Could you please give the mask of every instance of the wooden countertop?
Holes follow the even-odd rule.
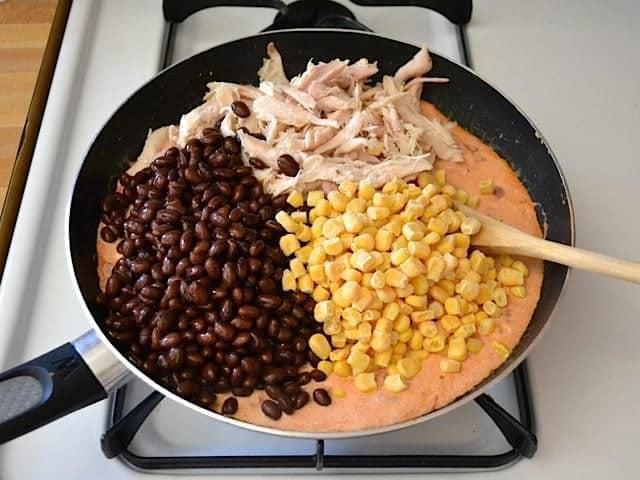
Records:
[[[6,0],[0,4],[0,207],[4,202],[5,195],[14,163],[21,134],[31,99],[58,0]]]

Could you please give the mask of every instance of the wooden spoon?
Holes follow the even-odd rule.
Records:
[[[494,253],[519,255],[543,259],[571,267],[598,273],[636,283],[640,283],[640,263],[622,260],[535,237],[474,210],[461,204],[455,206],[466,215],[477,218],[483,224],[480,232],[472,236],[471,241],[472,245],[489,249]]]

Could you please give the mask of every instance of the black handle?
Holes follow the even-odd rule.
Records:
[[[438,12],[454,24],[461,25],[468,23],[472,15],[472,0],[350,0],[354,3],[363,6],[413,6],[425,8]]]
[[[71,343],[67,343],[39,357],[0,374],[0,444],[7,442],[79,409],[106,398],[107,393]]]
[[[234,7],[240,7],[244,6],[253,7],[260,7],[277,9],[281,13],[286,12],[287,7],[285,3],[280,0],[187,0],[163,0],[163,12],[165,20],[170,22],[177,23],[181,22],[191,15],[206,8],[227,6]]]

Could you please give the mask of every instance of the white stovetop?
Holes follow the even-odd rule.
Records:
[[[636,185],[640,172],[635,156],[640,149],[640,92],[636,85],[640,74],[640,34],[634,22],[640,15],[640,5],[632,0],[604,3],[599,0],[555,2],[550,1],[476,0],[473,21],[468,30],[475,69],[511,96],[532,118],[552,146],[564,170],[574,198],[578,245],[632,259],[640,232],[632,207],[640,203],[640,190]],[[530,367],[540,445],[536,457],[499,472],[463,475],[475,479],[634,478],[640,425],[635,415],[640,396],[635,366],[640,364],[640,350],[636,347],[640,331],[635,315],[640,309],[637,287],[575,271],[555,312],[551,328],[531,356]],[[82,479],[140,478],[120,462],[105,460],[96,444],[102,430],[105,408],[98,404],[0,448],[0,480],[54,478]],[[0,322],[0,358],[15,356],[18,351],[33,355],[68,339],[70,333],[81,333],[86,326],[81,319],[56,318],[56,310],[69,301],[68,286],[28,277],[34,288],[50,289],[59,303],[33,306],[26,311],[13,306],[27,302],[7,297],[8,287],[0,288],[0,304],[6,319],[35,312],[48,312],[51,320],[46,332],[29,332],[22,338],[8,338]],[[127,9],[121,13],[145,28],[128,31],[124,42],[116,24],[108,31],[100,24],[68,29],[67,38],[114,37],[114,52],[126,58],[126,50],[147,42],[157,42],[161,34],[159,18],[148,18],[144,10]],[[71,128],[95,132],[111,112],[105,110],[96,125],[81,123],[83,104],[69,104],[51,97],[33,165],[47,168],[41,160],[68,126],[58,121],[69,116],[77,120]],[[125,78],[128,85],[141,85],[155,67],[156,54],[111,73],[110,79],[116,89]],[[59,65],[73,63],[78,57],[93,65],[102,59],[88,56],[84,41],[65,42]],[[112,2],[75,2],[75,16],[91,16],[114,7]],[[28,188],[48,191],[47,176],[40,169],[38,178],[30,178]],[[18,225],[19,238],[31,243],[33,253],[44,247],[42,238],[29,240],[28,230]],[[67,87],[72,92],[81,91],[93,79],[88,74]],[[58,154],[82,158],[84,152],[71,147],[58,150]],[[62,189],[70,188],[73,171],[66,171]],[[14,262],[6,270],[17,272],[28,267]],[[46,248],[65,248],[56,237]]]

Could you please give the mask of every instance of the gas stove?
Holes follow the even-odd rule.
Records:
[[[22,287],[3,285],[5,297],[17,292],[23,303],[14,307],[15,317],[29,318],[29,326],[19,325],[18,340],[8,349],[9,357],[40,350],[53,346],[47,342],[70,338],[85,325],[80,306],[72,291],[72,281],[64,257],[64,206],[77,168],[96,131],[124,98],[159,70],[212,46],[262,31],[293,28],[343,28],[369,31],[417,45],[425,43],[433,50],[467,66],[471,62],[464,25],[471,19],[471,1],[332,1],[303,0],[287,4],[277,0],[184,2],[165,0],[162,5],[148,0],[134,7],[123,0],[74,3],[66,31],[87,37],[86,45],[70,45],[65,38],[57,67],[59,72],[74,72],[67,84],[57,78],[52,87],[52,101],[75,100],[61,106],[64,131],[47,128],[49,139],[65,139],[64,146],[57,146],[61,164],[43,166],[34,182],[42,182],[46,196],[38,198],[33,208],[44,221],[32,226],[47,260],[39,265],[29,264],[28,273],[37,280],[35,298],[27,296],[35,290],[27,277]],[[432,421],[399,431],[351,440],[306,440],[278,438],[203,419],[195,413],[153,392],[140,381],[134,381],[117,391],[108,402],[100,406],[102,413],[87,417],[103,435],[87,448],[100,449],[107,458],[119,458],[130,469],[159,473],[288,473],[333,472],[351,473],[471,471],[503,468],[535,454],[537,442],[525,364],[487,395]],[[46,327],[45,312],[55,310],[66,323],[47,339],[27,337],[27,332]],[[11,261],[31,262],[28,245],[13,248]],[[130,34],[123,38],[113,34],[113,25]],[[46,429],[64,431],[61,422]],[[59,274],[68,275],[68,282],[59,282]],[[47,148],[46,141],[39,140],[39,148]]]

